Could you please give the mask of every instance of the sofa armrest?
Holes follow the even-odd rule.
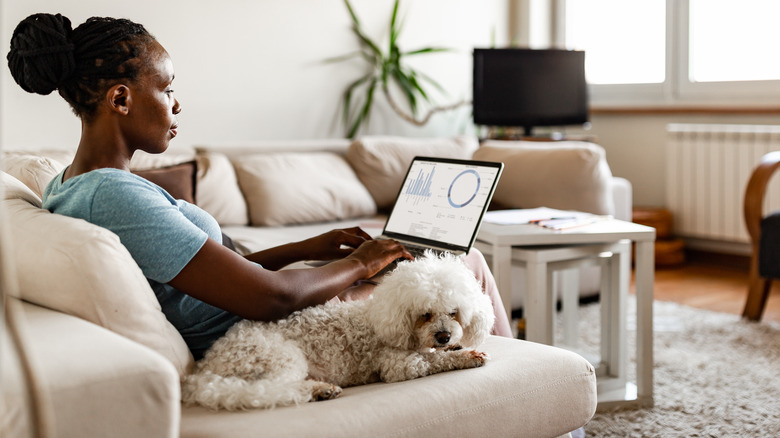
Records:
[[[181,407],[179,376],[173,365],[161,355],[146,347],[84,320],[32,304],[23,303],[22,319],[25,323],[24,338],[42,386],[47,393],[52,411],[54,435],[60,437],[110,436],[115,437],[178,437]],[[3,397],[20,400],[25,397],[20,394],[14,395],[5,393]]]
[[[632,205],[633,201],[632,194],[632,185],[630,181],[621,177],[612,177],[612,193],[614,204],[614,208],[613,217],[620,220],[628,221],[632,221]]]

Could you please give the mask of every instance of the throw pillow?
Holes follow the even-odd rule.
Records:
[[[391,208],[396,198],[411,160],[416,156],[428,156],[449,158],[466,159],[470,158],[478,146],[477,138],[470,136],[460,136],[452,138],[411,138],[397,137],[367,136],[359,138],[352,142],[347,151],[346,157],[360,180],[372,195],[379,209],[386,210]]]
[[[174,199],[181,199],[193,204],[196,204],[196,192],[197,164],[195,159],[187,162],[177,164],[158,168],[139,170],[132,170],[133,173],[144,178],[166,190]]]
[[[328,152],[311,152],[309,153],[280,153],[247,155],[234,163],[239,184],[247,202],[251,224],[258,226],[272,226],[338,220],[376,214],[376,206],[371,196],[342,156]]]
[[[493,197],[493,202],[503,208],[532,208],[544,206],[558,209],[582,211],[600,215],[613,214],[614,204],[611,191],[612,175],[606,160],[606,153],[602,147],[593,143],[572,141],[555,142],[503,141],[487,140],[474,154],[474,159],[479,160],[504,162],[505,168]]]
[[[233,166],[227,156],[221,153],[199,151],[196,157],[197,163],[197,205],[211,215],[221,225],[248,225],[249,221],[247,203],[239,187],[236,174]]]
[[[10,240],[10,259],[14,261],[16,267],[20,298],[35,304],[85,319],[155,350],[172,362],[182,376],[191,366],[193,359],[183,339],[165,317],[153,292],[142,272],[115,234],[82,220],[50,213],[27,199],[31,195],[21,183],[12,181],[10,175],[0,174],[6,193],[3,202]]]

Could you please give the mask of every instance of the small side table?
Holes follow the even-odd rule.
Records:
[[[486,222],[482,225],[474,246],[490,258],[490,266],[507,311],[511,312],[511,298],[512,284],[511,267],[513,260],[532,257],[531,252],[522,253],[527,250],[539,252],[543,246],[553,251],[577,251],[576,247],[588,254],[585,259],[599,260],[592,255],[599,249],[630,242],[635,243],[635,283],[637,304],[636,359],[636,392],[631,391],[627,384],[614,393],[600,397],[599,408],[606,408],[617,404],[622,405],[653,407],[653,305],[655,228],[615,219],[610,219],[562,231],[555,231],[532,225],[501,225]],[[626,347],[625,325],[626,317],[624,302],[628,287],[625,279],[630,269],[626,264],[629,257],[624,256],[622,247],[611,247],[610,254],[611,272],[606,280],[610,281],[612,286],[605,289],[606,296],[602,303],[607,302],[602,319],[615,319],[623,324],[623,330],[610,330],[609,339],[602,338],[602,344],[607,344],[609,349],[606,360],[612,368],[604,370],[610,375],[623,376],[625,369],[621,357]],[[526,315],[526,335],[529,340],[551,343],[552,298],[548,303],[547,273],[541,274],[537,271],[531,287],[525,289],[527,310]],[[571,261],[561,260],[551,268],[564,269],[567,263],[584,263],[574,256]],[[564,308],[572,309],[577,306],[565,304],[574,300],[571,294],[564,294]],[[557,253],[551,252],[546,254],[539,253],[536,257],[558,257]],[[564,273],[564,281],[571,281],[573,276]],[[561,257],[569,257],[566,252],[561,252]]]
[[[598,360],[590,359],[596,368],[599,399],[602,405],[610,398],[608,394],[625,392],[627,387],[626,310],[626,301],[630,280],[630,267],[631,247],[630,240],[621,240],[615,243],[560,246],[540,246],[512,248],[512,260],[523,264],[526,269],[526,286],[529,299],[526,303],[527,315],[548,315],[544,317],[526,318],[526,340],[551,345],[555,344],[554,336],[555,304],[556,296],[553,279],[556,272],[562,272],[563,343],[566,348],[577,350],[578,269],[588,266],[597,265],[601,267],[601,286],[600,291],[601,313],[601,329],[600,354]],[[629,383],[628,392],[636,392]]]

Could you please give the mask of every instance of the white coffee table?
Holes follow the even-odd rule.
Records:
[[[636,362],[637,379],[635,392],[630,385],[608,394],[600,394],[599,407],[604,408],[617,404],[634,404],[645,407],[653,406],[653,322],[654,252],[655,228],[614,219],[607,219],[595,223],[560,231],[555,231],[532,225],[501,225],[486,222],[482,224],[475,246],[491,259],[491,268],[507,311],[511,313],[511,268],[513,261],[551,269],[555,267],[554,263],[547,263],[547,259],[558,264],[571,260],[587,258],[588,253],[594,258],[599,256],[601,247],[607,250],[612,246],[629,241],[635,243],[635,281],[637,305]],[[548,273],[527,274],[525,289],[524,313],[526,321],[526,340],[552,345],[551,321],[553,315],[548,283],[542,280]],[[618,283],[627,284],[625,278],[629,270],[625,256],[614,276],[610,275],[614,280],[610,301],[621,302],[621,295],[627,293],[627,287],[619,287]],[[618,345],[609,345],[606,350],[616,352],[625,351],[626,336],[614,333],[606,339]],[[625,331],[626,312],[617,310],[613,315],[620,318],[621,333]]]

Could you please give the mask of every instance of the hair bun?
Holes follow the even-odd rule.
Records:
[[[72,77],[75,71],[74,47],[70,38],[72,31],[70,19],[59,14],[54,15],[41,13],[29,16],[18,25],[14,31],[11,41],[11,49],[7,56],[8,64],[14,79],[25,91],[39,94],[46,95],[58,88],[60,84]]]

